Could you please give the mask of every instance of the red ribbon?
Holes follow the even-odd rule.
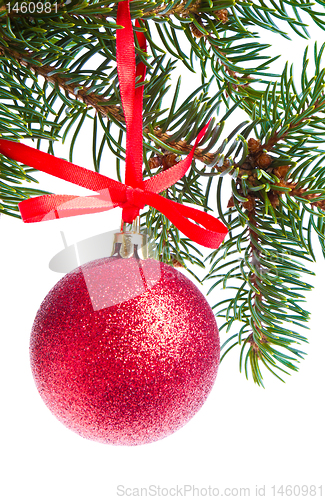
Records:
[[[117,65],[122,105],[126,123],[126,165],[125,184],[116,181],[94,171],[89,170],[17,142],[0,139],[0,152],[10,158],[28,165],[36,169],[99,193],[93,196],[46,195],[28,199],[18,204],[24,222],[36,222],[77,215],[100,212],[111,209],[117,206],[122,207],[122,220],[130,224],[139,214],[139,210],[146,205],[150,205],[162,213],[184,234],[197,243],[210,248],[218,248],[228,232],[223,223],[209,214],[164,198],[158,194],[166,189],[183,177],[190,166],[197,146],[207,130],[208,123],[200,132],[191,151],[187,157],[172,167],[144,181],[142,177],[142,156],[143,152],[142,115],[143,85],[135,87],[136,79],[141,83],[145,76],[145,64],[139,63],[136,67],[133,34],[129,5],[129,0],[118,2],[117,24],[125,27],[117,30]],[[143,33],[137,31],[136,35],[141,49],[146,51],[146,41]],[[189,217],[203,227],[188,221]]]

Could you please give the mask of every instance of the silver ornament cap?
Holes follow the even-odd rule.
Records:
[[[124,258],[129,258],[134,257],[143,260],[150,258],[157,259],[157,251],[154,244],[150,240],[148,236],[145,232],[140,232],[140,218],[138,217],[132,222],[132,229],[128,231],[125,229],[127,224],[122,221],[121,226],[121,231],[114,234],[113,248],[111,256],[118,256]]]

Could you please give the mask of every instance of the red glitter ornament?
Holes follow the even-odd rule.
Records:
[[[46,405],[62,423],[85,438],[117,445],[139,445],[159,440],[179,429],[198,411],[206,399],[216,378],[220,354],[219,335],[214,315],[207,301],[195,285],[181,273],[170,266],[151,259],[108,257],[81,266],[69,273],[57,283],[44,300],[37,314],[32,331],[30,349],[32,370],[38,390]]]

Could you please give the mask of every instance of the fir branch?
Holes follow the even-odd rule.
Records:
[[[324,141],[323,113],[325,109],[324,82],[325,73],[321,68],[319,55],[324,51],[323,45],[319,53],[315,45],[315,59],[316,73],[312,79],[303,78],[301,93],[297,90],[286,66],[279,83],[270,84],[261,97],[259,107],[255,104],[252,116],[256,119],[237,136],[238,148],[226,143],[228,150],[224,155],[223,163],[215,168],[220,174],[217,192],[217,202],[220,216],[229,228],[229,236],[220,248],[210,255],[211,269],[205,279],[215,281],[210,289],[211,294],[220,283],[236,292],[229,298],[216,303],[217,315],[226,319],[220,330],[225,328],[227,333],[239,322],[243,323],[235,335],[231,335],[225,340],[223,356],[236,346],[240,346],[240,366],[248,378],[248,366],[250,366],[254,381],[263,386],[263,368],[266,368],[282,380],[282,373],[297,369],[297,364],[304,354],[293,344],[307,341],[305,337],[291,328],[292,324],[304,329],[309,314],[297,303],[304,301],[304,294],[312,287],[301,279],[301,273],[314,274],[301,263],[315,259],[311,239],[312,231],[316,232],[324,252],[325,170],[321,163],[325,160],[325,152],[311,146]],[[232,176],[232,193],[226,214],[221,205],[221,185],[227,172]],[[257,138],[248,137],[253,129]],[[234,159],[229,154],[235,150]],[[308,58],[305,52],[304,61]]]
[[[0,46],[0,54],[10,59],[14,59],[21,66],[29,70],[32,70],[34,74],[42,77],[56,88],[62,89],[70,99],[79,100],[88,107],[92,108],[99,114],[105,118],[113,119],[115,123],[124,125],[125,121],[123,112],[120,105],[114,105],[110,104],[110,100],[95,92],[89,92],[89,87],[83,85],[71,83],[71,74],[67,75],[61,72],[59,66],[44,64],[41,58],[37,57],[38,54],[26,49],[20,52],[15,49],[11,43],[6,48]],[[183,140],[179,141],[172,141],[170,134],[162,132],[160,126],[152,128],[144,127],[144,134],[152,133],[160,142],[164,143],[166,150],[172,148],[178,151],[179,154],[187,154],[192,148],[189,142]],[[205,163],[213,163],[215,155],[212,153],[203,153],[203,149],[197,148],[194,155],[195,158]]]
[[[71,76],[60,74],[60,67],[47,65],[42,63],[42,59],[37,57],[36,53],[25,49],[23,54],[13,49],[11,45],[9,46],[5,48],[0,46],[0,55],[14,59],[22,66],[32,70],[36,74],[43,77],[47,81],[59,87],[71,97],[77,99],[96,110],[96,112],[106,117],[109,116],[113,116],[116,120],[124,122],[124,117],[119,106],[109,104],[109,99],[106,99],[94,92],[88,92],[89,88],[85,86],[81,86],[71,83],[66,83],[71,80]]]
[[[211,293],[220,282],[232,290],[232,296],[217,303],[214,307],[217,317],[225,319],[225,323],[220,327],[220,331],[226,328],[227,332],[241,323],[237,328],[237,334],[230,337],[223,343],[223,356],[236,346],[240,346],[240,366],[248,377],[248,364],[249,362],[254,382],[263,386],[263,366],[283,381],[281,373],[289,374],[288,369],[297,370],[297,363],[303,358],[303,352],[294,345],[305,342],[306,338],[291,328],[292,323],[304,328],[309,314],[299,306],[304,297],[301,293],[311,289],[310,285],[301,280],[300,273],[313,274],[293,257],[308,259],[308,250],[303,248],[298,251],[293,250],[297,240],[295,230],[291,228],[292,222],[283,212],[282,225],[275,222],[271,216],[265,216],[264,205],[261,199],[247,215],[238,213],[234,208],[230,210],[230,236],[219,249],[211,254],[211,270],[205,279],[214,281],[214,285],[209,289]],[[242,222],[247,228],[240,228]],[[234,259],[239,250],[239,257]]]
[[[112,8],[108,6],[109,2],[89,2],[88,5],[80,1],[80,2],[57,2],[57,6],[52,8],[52,14],[60,14],[69,13],[79,17],[92,16],[100,20],[106,20],[108,14],[112,12]],[[151,8],[155,4],[152,2],[148,2],[149,10],[144,11],[142,15],[143,18],[149,17],[152,18],[156,17],[167,18],[175,14],[185,18],[189,16],[190,14],[198,12],[202,0],[195,0],[191,3],[184,1],[180,2],[182,3],[176,2],[174,6],[172,3],[154,2],[161,5]],[[19,10],[11,10],[10,13],[5,5],[0,8],[0,13],[3,12],[11,18],[18,17],[20,14]],[[84,7],[75,10],[78,6],[79,3]],[[31,13],[30,17],[34,17],[35,13]],[[11,4],[15,5],[16,0]]]
[[[317,24],[323,27],[324,21],[324,12],[315,11],[314,5],[318,4],[324,7],[324,0],[315,0],[316,3],[305,2],[305,0],[299,0],[295,1],[289,0],[284,0],[279,3],[272,0],[252,0],[248,2],[237,1],[232,9],[234,15],[236,11],[237,22],[244,26],[259,26],[265,29],[270,30],[281,35],[286,38],[290,39],[287,33],[281,30],[278,25],[278,20],[287,22],[293,32],[304,38],[308,38],[309,35],[306,24],[302,21],[299,12],[308,14],[313,20]],[[290,11],[286,11],[289,7]]]

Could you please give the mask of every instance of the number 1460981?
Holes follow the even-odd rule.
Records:
[[[18,14],[49,13],[53,12],[57,13],[57,7],[58,9],[57,3],[43,2],[40,1],[36,2],[28,1],[30,2],[16,2],[12,6],[10,1],[6,5],[8,13],[14,12],[14,13]]]
[[[279,497],[286,496],[284,497],[291,496],[295,497],[300,496],[306,496],[310,497],[319,496],[323,496],[323,487],[314,485],[280,485],[278,486],[274,485],[271,487],[273,496],[277,496]]]

